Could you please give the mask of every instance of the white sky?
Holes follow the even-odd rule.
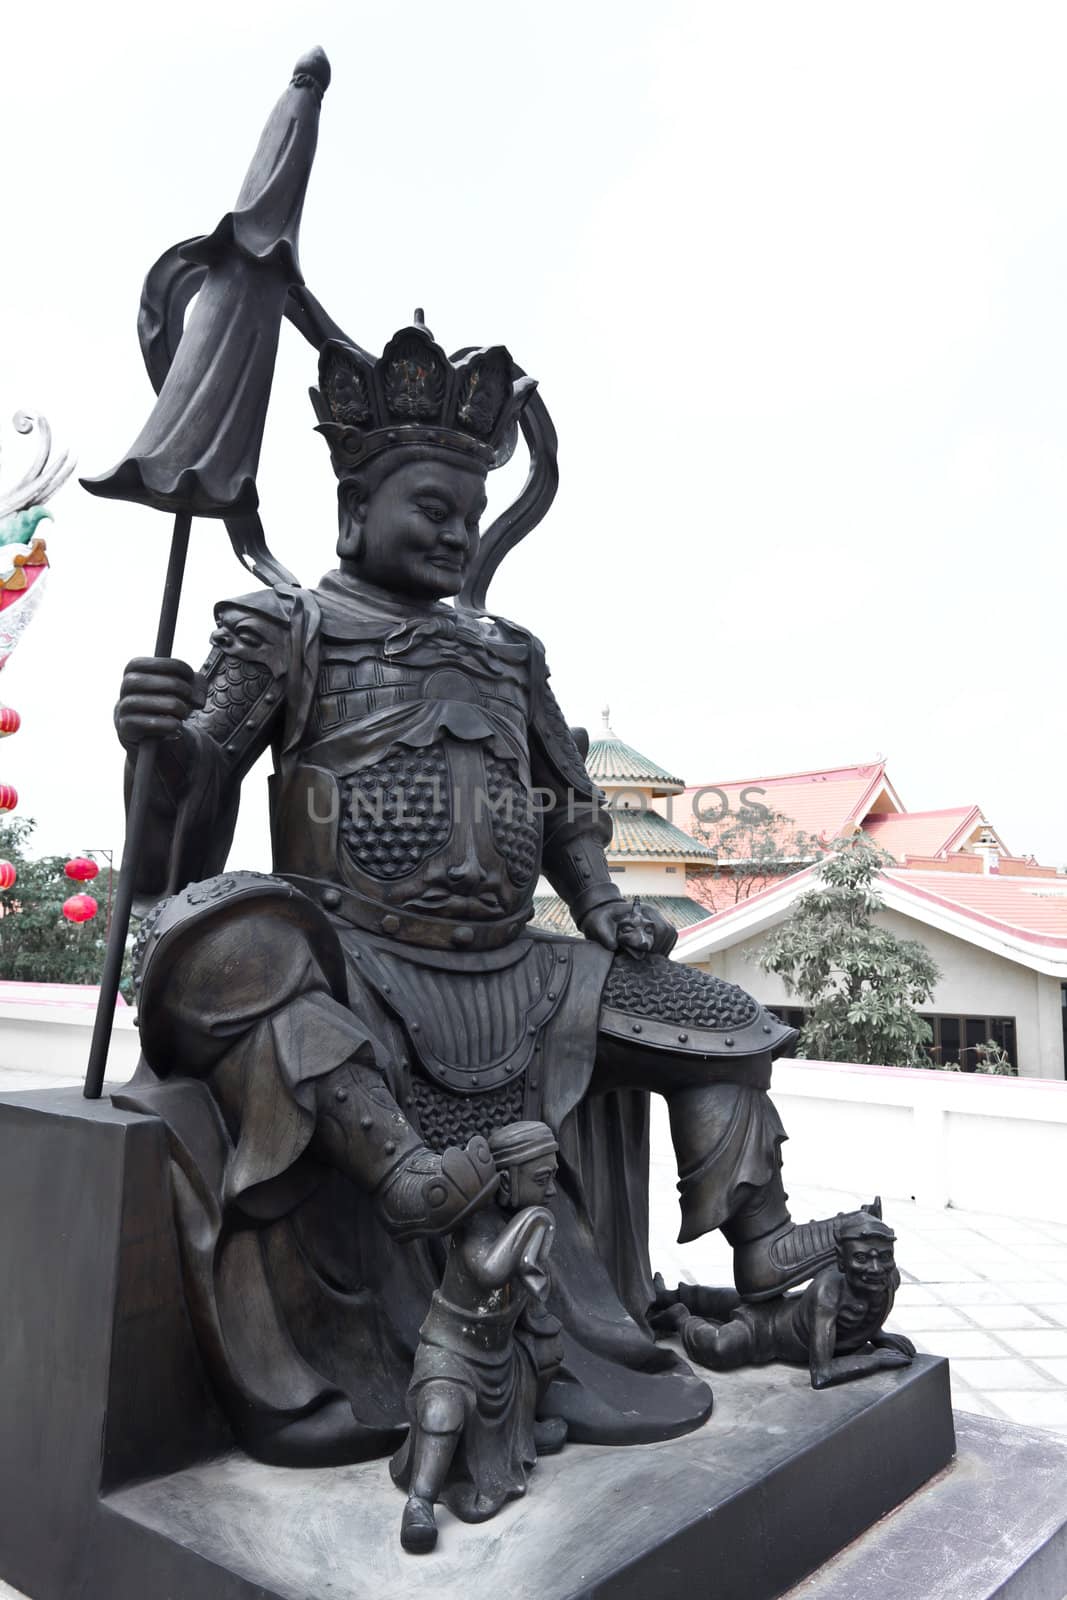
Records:
[[[561,490],[547,521],[502,568],[489,602],[542,636],[568,718],[597,726],[606,699],[619,735],[696,783],[886,756],[904,803],[915,809],[979,801],[1014,849],[1067,861],[1063,642],[1067,416],[1067,12],[1061,4],[642,3],[619,0],[365,4],[185,3],[177,12],[100,2],[5,9],[0,50],[0,192],[4,235],[0,316],[0,409],[43,409],[89,474],[112,467],[140,429],[152,401],[134,335],[141,278],[164,246],[210,228],[232,203],[264,120],[302,50],[321,42],[333,62],[300,256],[309,285],[351,335],[376,351],[419,303],[445,347],[501,341],[539,379],[560,433]],[[120,760],[109,718],[123,661],[152,647],[169,529],[158,512],[93,500],[72,484],[53,501],[51,593],[0,682],[0,698],[23,712],[23,731],[0,747],[0,768],[55,851],[121,843]],[[314,353],[286,328],[259,480],[269,538],[308,582],[332,565],[335,484],[306,399]],[[220,524],[196,524],[177,650],[199,664],[216,598],[249,590]],[[264,785],[252,779],[233,859],[267,864]],[[5,482],[21,449],[4,421]]]

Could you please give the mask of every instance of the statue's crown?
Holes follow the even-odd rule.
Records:
[[[342,478],[378,454],[404,446],[419,446],[453,453],[486,470],[503,465],[514,449],[519,414],[537,382],[521,373],[503,346],[461,351],[451,358],[437,345],[417,309],[414,323],[394,334],[378,360],[356,346],[332,337],[320,348],[318,389],[310,390],[320,432],[327,438],[336,475]]]

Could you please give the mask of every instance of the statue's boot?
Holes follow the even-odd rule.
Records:
[[[463,1150],[453,1146],[440,1153],[428,1148],[407,1120],[381,1075],[373,1068],[352,1059],[315,1082],[316,1106],[315,1152],[373,1193],[375,1207],[392,1236],[406,1240],[449,1231],[493,1193],[499,1181],[486,1139],[475,1135]]]
[[[403,1549],[409,1553],[430,1553],[436,1546],[438,1534],[433,1507],[429,1501],[413,1494],[408,1499],[403,1513],[400,1538]]]
[[[721,1230],[734,1249],[734,1279],[737,1291],[748,1302],[770,1299],[792,1286],[811,1278],[819,1269],[834,1259],[836,1249],[835,1228],[837,1217],[796,1224],[790,1215],[780,1172],[763,1188],[756,1191]]]
[[[567,1436],[567,1425],[566,1420],[557,1416],[534,1420],[534,1440],[537,1456],[556,1454],[563,1449]]]

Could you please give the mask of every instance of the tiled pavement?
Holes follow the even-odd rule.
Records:
[[[1067,1224],[1006,1219],[969,1212],[923,1209],[910,1202],[885,1202],[885,1217],[898,1235],[896,1252],[903,1279],[889,1327],[908,1334],[921,1350],[949,1357],[954,1405],[963,1411],[1056,1430],[1067,1438]],[[664,1120],[656,1115],[653,1126],[651,1234],[653,1262],[670,1282],[674,1277],[709,1283],[730,1283],[729,1249],[720,1235],[685,1246],[676,1245],[677,1214],[673,1157]],[[853,1208],[871,1197],[799,1186],[790,1192],[790,1208],[797,1221]]]
[[[949,1357],[955,1407],[961,1410],[1053,1430],[1067,1438],[1067,1223],[1010,1220],[968,1212],[923,1209],[910,1202],[886,1202],[886,1218],[898,1234],[897,1255],[903,1279],[890,1326],[908,1334],[921,1350]],[[654,1108],[651,1174],[651,1242],[653,1262],[669,1282],[685,1279],[713,1284],[730,1282],[729,1250],[720,1234],[682,1247],[675,1242],[678,1224],[673,1155],[665,1118],[657,1101]],[[797,1188],[790,1193],[791,1212],[799,1220],[850,1209],[867,1198],[833,1189]],[[44,1085],[0,1070],[0,1093]],[[0,1581],[0,1600],[23,1600],[15,1591]]]

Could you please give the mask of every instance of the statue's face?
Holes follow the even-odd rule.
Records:
[[[343,567],[370,584],[424,601],[458,594],[477,542],[479,523],[486,505],[484,472],[433,458],[407,462],[388,475],[369,495],[342,534],[338,547]]]
[[[635,957],[643,958],[653,950],[655,930],[651,922],[638,907],[616,924],[617,944]]]
[[[556,1195],[555,1177],[559,1166],[554,1152],[510,1168],[510,1179],[507,1189],[507,1204],[516,1211],[529,1206],[544,1205]]]
[[[866,1238],[846,1239],[840,1242],[841,1266],[849,1285],[856,1291],[869,1293],[887,1288],[895,1263],[893,1240],[871,1237]]]

